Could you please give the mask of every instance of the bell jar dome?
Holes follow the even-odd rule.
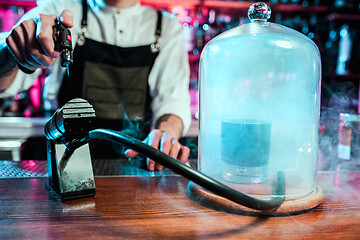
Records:
[[[250,8],[248,14],[250,22],[227,31],[212,39],[201,52],[199,75],[199,100],[200,104],[199,127],[199,170],[221,182],[233,188],[251,195],[268,196],[272,194],[271,187],[279,171],[286,175],[286,195],[297,197],[311,192],[316,188],[317,172],[318,133],[320,98],[321,64],[319,51],[315,43],[306,36],[285,26],[268,22],[271,14],[270,8],[264,3],[255,3]]]

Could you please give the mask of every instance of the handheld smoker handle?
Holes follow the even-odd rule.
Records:
[[[57,22],[53,27],[53,37],[55,45],[55,50],[59,52],[64,51],[62,50],[67,49],[72,50],[72,46],[71,33],[69,29],[65,27],[65,25],[61,22]]]
[[[55,46],[55,50],[61,53],[60,60],[61,60],[60,65],[63,67],[69,67],[67,66],[73,63],[72,43],[72,39],[70,30],[61,22],[57,22],[53,27],[53,38]]]
[[[280,195],[285,195],[285,179],[284,174],[280,172],[278,175],[278,182],[276,192],[274,193],[280,196],[275,196],[269,200],[263,200],[255,198],[231,188],[191,167],[187,166],[187,165],[140,141],[139,140],[113,130],[103,129],[97,129],[90,131],[86,137],[76,139],[67,146],[69,150],[73,150],[89,142],[93,139],[104,139],[123,144],[132,149],[154,160],[158,163],[170,169],[176,173],[181,175],[199,185],[209,190],[218,195],[249,208],[265,211],[266,210],[276,210],[284,202],[285,197]]]

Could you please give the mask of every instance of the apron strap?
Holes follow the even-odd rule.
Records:
[[[87,0],[82,0],[82,16],[81,25],[81,29],[85,29],[86,30],[88,25],[87,24],[87,19],[88,7]],[[161,36],[162,15],[161,11],[157,11],[158,18],[157,19],[157,25],[155,33],[156,40],[157,39]]]
[[[82,0],[82,11],[83,9],[82,13],[81,28],[84,29],[82,28],[87,28],[87,15],[88,9],[87,0]]]
[[[87,22],[87,17],[88,7],[87,0],[82,0],[82,12],[81,29],[81,34],[80,34],[77,42],[78,43],[76,44],[81,46],[85,44],[85,33],[87,30],[88,25]]]
[[[157,13],[158,17],[157,20],[157,25],[155,33],[155,42],[150,45],[150,49],[153,54],[158,54],[160,50],[160,45],[158,41],[161,35],[161,29],[162,19],[162,15],[161,11],[158,11]]]
[[[156,33],[155,31],[155,36],[160,37],[161,35],[161,29],[162,19],[162,15],[161,11],[159,11],[157,12],[158,16],[157,23]]]

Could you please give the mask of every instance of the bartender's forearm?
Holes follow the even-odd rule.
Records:
[[[171,114],[167,114],[165,115],[164,115],[157,120],[156,125],[155,127],[160,130],[168,133],[171,137],[176,139],[178,140],[181,136],[181,134],[183,130],[183,124],[182,120],[178,116]]]
[[[18,68],[16,64],[16,62],[14,58],[8,50],[5,44],[1,44],[0,49],[0,92],[2,92],[9,88],[15,79],[17,73],[19,69]]]

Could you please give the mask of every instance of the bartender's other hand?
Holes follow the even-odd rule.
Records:
[[[185,164],[188,160],[190,152],[189,148],[180,144],[177,140],[171,137],[167,132],[163,132],[157,129],[155,129],[150,132],[148,136],[143,142],[157,149],[174,158],[179,160]],[[164,167],[151,159],[147,158],[147,167],[149,171],[154,171],[155,169],[161,171]],[[134,158],[140,154],[133,150],[127,150],[125,153],[126,157],[130,158]]]
[[[9,50],[19,64],[29,70],[35,70],[39,68],[43,69],[48,67],[54,63],[55,59],[59,57],[60,53],[54,50],[55,47],[53,37],[52,29],[57,21],[61,21],[65,26],[69,28],[73,27],[73,13],[69,10],[65,10],[57,16],[53,15],[38,14],[32,19],[24,21],[14,28],[6,40],[7,46]]]

